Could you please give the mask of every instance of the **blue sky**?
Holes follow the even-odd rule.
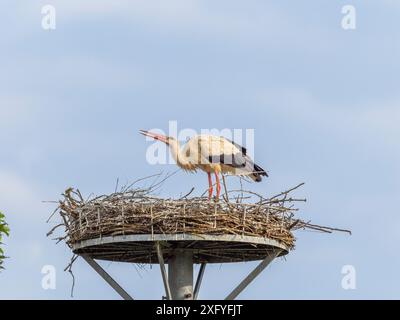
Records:
[[[400,240],[400,218],[396,203],[400,189],[400,138],[399,52],[400,4],[396,1],[228,1],[103,1],[17,1],[6,0],[1,3],[0,99],[0,209],[6,213],[13,234],[6,242],[7,270],[0,274],[0,298],[69,299],[71,277],[62,271],[70,259],[70,249],[45,237],[51,225],[44,223],[54,207],[41,201],[58,199],[68,186],[78,187],[84,194],[112,192],[117,178],[124,182],[161,171],[175,171],[175,166],[149,166],[144,155],[149,144],[137,132],[138,128],[168,128],[168,120],[177,120],[180,129],[224,128],[255,129],[255,160],[270,171],[270,178],[262,183],[248,186],[268,196],[303,181],[307,184],[297,194],[308,199],[298,216],[322,224],[351,229],[354,235],[297,232],[297,248],[284,259],[275,261],[240,297],[246,299],[308,299],[400,298],[398,270],[400,266],[397,244]],[[161,278],[157,266],[140,270],[131,265],[102,263],[135,298],[160,298],[163,293]],[[200,298],[223,298],[255,264],[211,265],[206,273]],[[78,260],[73,268],[76,278],[75,299],[118,299],[117,295],[82,261]],[[190,189],[203,190],[207,182],[205,174],[189,175],[179,172],[161,190],[164,196],[176,196]],[[41,7],[51,3],[57,10],[57,30],[46,31],[41,28]],[[357,16],[357,30],[341,29],[342,5],[355,5]],[[341,288],[342,265],[353,265],[357,273],[357,290],[345,290]],[[41,269],[45,265],[55,265],[57,272],[57,290],[43,290]]]

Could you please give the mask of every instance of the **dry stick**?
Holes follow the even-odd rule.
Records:
[[[139,182],[152,178],[157,177],[162,175],[162,171],[161,173],[156,174],[144,177],[145,178],[141,178],[136,180],[127,187],[126,186],[126,190],[128,190],[132,188],[133,186],[134,185]]]
[[[293,223],[293,215],[297,209],[292,206],[285,208],[285,203],[301,200],[288,197],[289,191],[298,188],[301,184],[270,199],[266,199],[262,196],[254,192],[243,190],[237,190],[240,192],[237,205],[228,200],[229,192],[223,175],[226,202],[211,203],[204,197],[187,198],[189,194],[178,200],[164,199],[151,195],[151,189],[131,189],[110,195],[104,195],[85,202],[78,192],[72,189],[66,191],[58,209],[66,228],[66,236],[57,239],[65,239],[70,246],[75,243],[84,240],[99,237],[126,234],[175,234],[184,232],[195,234],[217,234],[248,235],[266,237],[277,240],[292,248],[294,244],[294,238],[290,230],[297,227],[325,232],[339,231],[350,232],[346,230],[319,226],[298,220]],[[263,203],[244,203],[245,195],[256,195]],[[85,213],[85,229],[80,224],[79,213]],[[121,226],[121,213],[123,222]]]
[[[247,190],[242,189],[238,189],[236,190],[232,190],[227,193],[245,193],[257,196],[258,197],[261,199],[266,200],[268,200],[264,198],[264,197],[259,194],[258,193]]]
[[[150,207],[151,213],[151,231],[152,239],[154,239],[154,229],[153,214],[153,206]]]
[[[125,222],[124,211],[124,207],[122,207],[122,231],[124,236],[125,234],[125,229],[124,231]]]
[[[192,192],[193,194],[193,192],[195,189],[193,186],[192,189],[184,196],[179,199],[180,200],[186,199]]]
[[[73,294],[75,285],[75,277],[72,270],[72,267],[74,263],[78,257],[79,256],[74,254],[72,257],[70,262],[64,270],[64,272],[67,271],[69,272],[72,278],[72,280],[71,293],[70,293],[72,298],[73,298]]]
[[[305,184],[306,183],[301,183],[296,186],[288,190],[274,196],[268,199],[270,201],[278,197],[289,193],[297,189]]]
[[[242,237],[244,234],[245,229],[246,217],[246,208],[244,208],[243,217],[243,224],[242,233]]]
[[[58,228],[65,225],[63,224],[65,223],[60,223],[62,224],[59,224],[52,228],[46,235],[48,237],[53,234],[54,231]]]
[[[174,175],[181,170],[179,169],[177,169],[177,170],[171,173],[166,175],[166,177],[156,184],[151,186],[149,189],[149,191],[153,191],[155,190],[161,185],[168,179]]]
[[[300,220],[298,219],[287,228],[290,230],[292,230],[298,223],[299,225]]]
[[[243,190],[243,186],[242,177],[239,177],[240,187],[240,202],[238,199],[238,202],[242,203],[243,201],[244,194]],[[239,195],[238,198],[239,200]]]
[[[353,235],[352,234],[351,230],[335,228],[323,226],[316,225],[308,223],[306,223],[305,226],[309,228],[313,228],[317,230],[324,231],[326,232],[328,230],[332,231],[336,231],[348,233],[351,235]]]
[[[225,176],[226,175],[222,174],[223,183],[224,187],[224,191],[225,195],[224,194],[224,199],[226,203],[229,203],[229,199],[227,186]]]
[[[119,184],[119,178],[117,178],[115,189],[114,193],[117,193],[118,188]]]
[[[49,222],[54,215],[55,214],[58,212],[60,207],[57,207],[52,213],[47,220],[46,223],[50,223]]]

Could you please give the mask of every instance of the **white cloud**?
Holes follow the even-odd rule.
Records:
[[[399,8],[400,6],[400,2],[397,0],[384,0],[380,2],[380,5],[391,6]]]
[[[16,174],[8,171],[0,170],[0,202],[1,210],[8,215],[10,215],[27,218],[34,212],[36,212],[41,209],[40,206],[41,202],[36,188],[35,188],[27,181]]]
[[[51,87],[59,85],[78,87],[83,86],[86,88],[105,88],[109,89],[139,86],[146,81],[147,75],[139,65],[131,64],[128,69],[117,61],[110,61],[103,59],[83,55],[77,56],[69,55],[67,56],[58,56],[47,58],[41,56],[37,57],[30,57],[18,60],[17,64],[20,68],[15,68],[15,64],[10,64],[3,67],[3,72],[10,74],[7,80],[0,79],[0,83],[17,87],[21,87],[34,88],[40,85],[49,87],[49,94],[51,94]],[[23,98],[19,97],[0,97],[0,124],[2,119],[13,117],[13,119],[22,116],[26,117],[28,113],[32,113],[31,105],[35,104],[31,97],[26,97],[31,93],[24,93]],[[41,102],[44,97],[40,97]]]
[[[270,3],[256,2],[250,7],[246,5],[238,6],[226,1],[220,4],[195,0],[116,0],[112,1],[106,0],[89,0],[85,1],[71,0],[67,1],[55,0],[51,4],[56,8],[57,16],[57,28],[66,28],[65,23],[73,23],[77,21],[94,21],[112,17],[116,18],[120,21],[129,21],[130,25],[143,25],[149,29],[181,35],[203,35],[213,37],[239,38],[242,40],[257,39],[261,37],[264,43],[273,39],[280,42],[282,33],[291,29],[299,30],[297,23],[274,5]],[[48,2],[42,0],[36,3],[20,4],[17,10],[19,16],[25,16],[31,20],[37,18],[40,22],[40,8]]]
[[[34,110],[31,107],[31,103],[26,95],[22,96],[0,96],[0,134],[4,129],[13,127],[17,124],[23,124],[29,121],[31,121]]]
[[[400,142],[398,138],[400,135],[400,98],[387,101],[371,101],[365,105],[335,105],[330,102],[328,103],[319,100],[308,92],[300,89],[289,89],[276,91],[268,90],[264,91],[257,96],[258,101],[267,106],[272,111],[286,115],[297,122],[302,122],[313,127],[325,128],[332,131],[335,135],[347,138],[358,137],[367,141],[370,139],[379,140],[382,144],[392,146],[399,146]]]

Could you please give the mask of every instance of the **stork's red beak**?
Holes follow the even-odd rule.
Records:
[[[163,135],[157,134],[144,130],[139,130],[139,133],[143,135],[154,139],[165,143],[168,144],[168,137]]]

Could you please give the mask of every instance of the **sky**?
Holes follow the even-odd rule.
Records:
[[[398,90],[400,69],[400,3],[394,0],[288,1],[133,0],[39,1],[3,0],[0,5],[0,210],[4,212],[11,229],[11,237],[5,240],[6,270],[0,273],[0,299],[120,299],[81,258],[77,260],[73,269],[76,280],[74,298],[70,297],[71,275],[63,271],[71,257],[71,250],[64,244],[57,244],[45,235],[58,221],[45,222],[56,206],[45,201],[59,200],[66,187],[77,187],[84,195],[111,193],[117,181],[129,182],[154,173],[176,171],[175,165],[150,165],[145,158],[149,145],[137,130],[157,128],[167,131],[169,121],[177,121],[179,129],[190,128],[197,131],[210,128],[255,129],[255,161],[268,170],[270,177],[261,183],[245,186],[268,197],[301,182],[306,184],[295,194],[309,200],[300,206],[298,217],[314,223],[352,230],[352,235],[297,231],[296,247],[286,258],[276,260],[240,295],[239,299],[400,299],[399,258],[397,251],[400,235],[400,215],[396,204],[400,191],[400,95]],[[158,267],[101,262],[102,266],[136,299],[160,299],[164,292]],[[223,299],[257,263],[208,265],[199,299]],[[198,193],[207,187],[205,174],[190,175],[179,171],[162,188],[160,195],[177,197],[194,187]],[[49,4],[56,8],[56,29],[42,29],[42,7]],[[356,29],[342,29],[342,8],[347,4],[355,7]],[[42,287],[43,266],[55,266],[57,287],[46,290]],[[343,289],[346,265],[354,271],[355,287]],[[229,177],[229,185],[233,188],[239,180]]]

